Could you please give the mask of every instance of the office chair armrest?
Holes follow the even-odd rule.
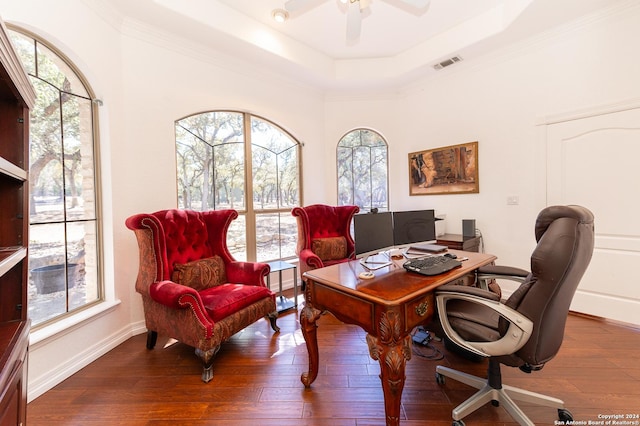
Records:
[[[480,288],[487,290],[490,280],[503,279],[514,281],[521,283],[524,282],[529,274],[529,271],[519,268],[507,266],[493,265],[487,265],[477,269],[476,274],[476,279]]]
[[[512,354],[524,346],[532,334],[533,322],[517,311],[501,303],[496,299],[494,294],[488,291],[461,286],[457,289],[451,290],[448,285],[445,289],[441,287],[436,293],[436,303],[441,324],[447,336],[456,344],[463,347],[471,352],[485,357]],[[495,341],[467,341],[460,336],[450,324],[446,311],[446,304],[448,300],[461,300],[481,305],[492,310],[509,322],[508,330],[501,338]],[[483,295],[479,293],[488,293]]]
[[[500,296],[497,294],[488,290],[470,286],[454,284],[444,284],[446,285],[439,286],[436,290],[436,294],[442,292],[448,292],[458,294],[465,294],[479,297],[485,299],[495,301],[500,301]]]

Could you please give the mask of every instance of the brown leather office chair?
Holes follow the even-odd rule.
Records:
[[[516,404],[515,400],[557,408],[559,420],[572,420],[571,413],[565,409],[562,400],[501,384],[500,364],[519,368],[523,371],[529,373],[540,369],[555,356],[561,345],[570,304],[577,287],[591,259],[594,245],[594,226],[592,213],[582,206],[551,206],[541,211],[534,226],[537,245],[531,256],[531,271],[524,281],[506,301],[502,301],[496,294],[479,288],[450,285],[440,287],[436,293],[436,299],[440,320],[447,337],[457,345],[478,355],[489,358],[487,380],[441,366],[436,368],[436,380],[443,385],[446,376],[481,390],[453,410],[452,415],[454,426],[464,425],[461,419],[490,401],[496,406],[501,404],[520,425],[534,425]]]

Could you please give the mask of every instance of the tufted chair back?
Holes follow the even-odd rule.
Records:
[[[359,212],[358,206],[332,206],[321,204],[316,204],[303,207],[297,207],[292,210],[292,215],[296,217],[298,228],[298,238],[296,252],[300,258],[300,266],[301,274],[308,270],[322,267],[354,258],[355,246],[351,233],[351,224],[354,215]],[[337,250],[345,256],[327,256],[328,252],[336,249],[335,244],[331,247],[324,247],[321,254],[320,244],[315,244],[321,241],[335,242],[336,238],[343,241],[344,246]]]
[[[166,280],[170,279],[175,264],[182,264],[216,255],[220,256],[225,264],[235,260],[228,250],[226,242],[228,229],[231,222],[239,215],[235,210],[222,210],[199,212],[188,210],[162,210],[149,215],[146,219],[156,230],[158,237],[155,242],[159,245],[156,253],[162,257],[158,263],[160,280]]]

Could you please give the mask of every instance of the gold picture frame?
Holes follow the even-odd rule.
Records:
[[[467,143],[408,153],[409,167],[409,183],[410,195],[461,194],[479,193],[478,166],[478,141]]]

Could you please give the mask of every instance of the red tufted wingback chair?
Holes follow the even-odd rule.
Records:
[[[147,331],[147,349],[154,349],[158,333],[194,347],[203,365],[202,381],[207,382],[211,380],[213,359],[223,342],[239,331],[265,316],[269,318],[273,330],[278,332],[275,294],[266,287],[264,278],[270,273],[269,265],[262,263],[236,261],[227,248],[227,233],[229,225],[239,214],[234,210],[223,210],[200,212],[185,210],[164,210],[149,214],[137,214],[126,219],[126,226],[135,232],[139,248],[139,270],[135,287],[142,297]]]
[[[346,261],[355,258],[355,245],[350,230],[352,220],[354,215],[359,212],[358,206],[332,206],[320,204],[316,204],[303,207],[295,207],[292,211],[292,215],[296,217],[298,228],[298,236],[296,252],[300,260],[300,270],[301,276],[306,271]]]

